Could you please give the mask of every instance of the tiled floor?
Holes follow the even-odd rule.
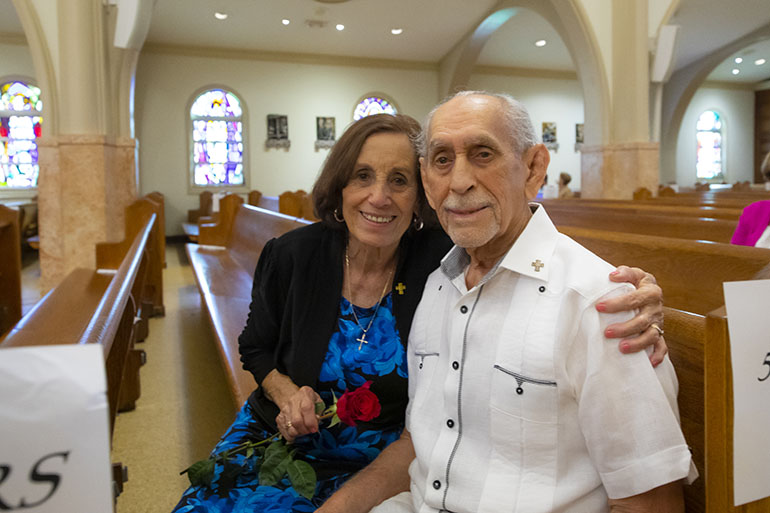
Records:
[[[128,467],[129,479],[117,503],[117,513],[149,513],[170,511],[187,485],[187,478],[178,474],[192,463],[206,456],[234,417],[235,411],[226,384],[207,318],[201,312],[200,296],[190,267],[187,262],[183,244],[169,244],[167,248],[167,267],[164,271],[164,289],[165,317],[150,319],[148,339],[140,345],[147,353],[147,363],[141,370],[142,393],[135,410],[118,416],[113,437],[113,461],[119,461]]]

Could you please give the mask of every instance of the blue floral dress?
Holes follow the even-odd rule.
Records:
[[[346,415],[340,410],[340,417],[348,422],[328,427],[329,421],[322,422],[318,433],[298,438],[292,446],[299,450],[296,456],[310,463],[316,472],[318,480],[314,497],[310,501],[297,493],[286,478],[274,486],[260,486],[255,465],[255,456],[236,455],[231,462],[241,467],[236,479],[222,479],[223,468],[217,463],[213,485],[189,487],[173,513],[206,512],[269,512],[281,513],[314,511],[354,473],[376,458],[385,447],[399,437],[402,431],[407,400],[407,369],[405,349],[400,339],[393,314],[392,295],[388,294],[382,300],[379,308],[360,308],[341,298],[337,329],[332,335],[320,373],[317,391],[328,406],[347,392],[363,395],[364,415]],[[256,441],[265,439],[274,434],[265,429],[248,403],[239,412],[236,419],[211,453],[216,454],[235,447],[247,440]],[[361,343],[362,327],[368,326],[376,309],[376,315],[366,335],[366,343]],[[353,315],[353,307],[358,318],[358,324]]]

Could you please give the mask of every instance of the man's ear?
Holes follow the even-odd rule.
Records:
[[[422,181],[423,187],[428,203],[433,210],[437,210],[432,199],[431,194],[426,176],[427,175],[426,170],[425,158],[420,156],[419,160],[420,168],[420,176]]]
[[[524,157],[524,161],[529,173],[525,186],[525,190],[528,200],[533,200],[537,195],[547,171],[550,160],[550,155],[546,147],[542,144],[538,144],[528,149]]]

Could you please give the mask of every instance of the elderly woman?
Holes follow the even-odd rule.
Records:
[[[299,495],[287,477],[267,486],[256,469],[261,454],[256,451],[230,459],[229,469],[217,461],[211,486],[193,486],[186,491],[175,511],[246,511],[297,512],[314,511],[351,475],[368,464],[402,432],[407,398],[407,370],[405,348],[413,317],[427,277],[452,245],[447,236],[431,222],[433,216],[423,193],[414,141],[421,127],[409,116],[376,115],[359,120],[347,130],[332,149],[313,190],[316,213],[322,221],[270,241],[262,251],[255,274],[249,317],[239,340],[242,361],[259,385],[211,454],[218,455],[248,441],[268,440],[276,431],[293,444],[294,458],[309,462],[319,479],[312,500]],[[646,302],[643,312],[633,320],[613,328],[615,338],[645,331],[643,336],[621,342],[622,351],[636,351],[658,340],[652,364],[661,361],[666,346],[655,330],[648,327],[651,319],[662,319],[660,290],[644,271],[623,268],[614,279],[633,281],[641,289],[606,306],[608,310],[627,309]],[[327,420],[319,421],[315,405],[321,401],[327,406],[337,402],[337,413],[342,422],[334,425]]]

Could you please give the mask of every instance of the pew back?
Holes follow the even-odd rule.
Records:
[[[703,315],[723,304],[722,283],[726,281],[749,280],[770,261],[770,250],[766,249],[708,242],[595,230],[565,226],[560,226],[559,231],[572,238],[608,262],[640,267],[654,275],[665,292],[665,303],[671,307]]]
[[[19,211],[0,204],[0,336],[7,332],[22,317],[21,286],[21,247],[19,221]]]

